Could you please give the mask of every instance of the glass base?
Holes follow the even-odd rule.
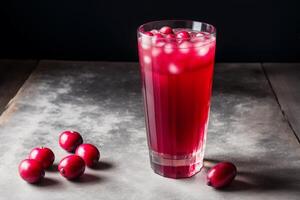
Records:
[[[199,172],[203,166],[203,159],[204,153],[203,151],[199,151],[192,154],[183,155],[179,156],[169,155],[164,154],[155,152],[151,150],[150,151],[150,158],[151,166],[155,173],[165,177],[178,179],[179,178],[187,178],[192,176]]]

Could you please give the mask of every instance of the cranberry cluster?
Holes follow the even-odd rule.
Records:
[[[75,154],[64,157],[60,162],[58,166],[58,170],[62,176],[68,179],[74,179],[79,177],[83,174],[85,170],[85,166],[92,168],[98,164],[100,157],[100,153],[98,149],[94,145],[86,143],[83,144],[83,140],[81,135],[77,132],[73,131],[65,131],[59,135],[59,143],[62,148],[67,151]],[[23,160],[19,165],[19,173],[22,178],[29,183],[36,183],[40,181],[45,175],[45,170],[50,168],[52,166],[55,159],[55,155],[51,149],[46,147],[35,147],[29,154],[28,159]],[[209,170],[207,176],[207,185],[211,186],[218,189],[228,186],[233,180],[237,174],[237,170],[234,164],[227,162],[220,162]]]
[[[179,31],[175,33],[171,27],[165,26],[158,30],[160,31],[154,30],[147,32],[145,32],[146,35],[151,36],[152,36],[157,39],[161,39],[165,37],[167,39],[184,39],[186,40],[190,38],[190,34],[186,31]]]
[[[83,174],[85,170],[85,165],[92,168],[97,165],[100,157],[100,153],[98,149],[93,145],[87,143],[83,144],[83,140],[81,135],[77,132],[73,131],[65,131],[59,135],[59,143],[62,148],[71,153],[75,153],[75,155],[69,155],[63,158],[60,162],[58,166],[58,170],[62,176],[68,179],[74,179],[79,177]],[[26,181],[30,183],[37,183],[43,178],[45,174],[45,170],[50,168],[52,166],[55,159],[55,155],[51,149],[46,147],[37,147],[32,150],[29,155],[27,159],[23,160],[19,165],[19,173],[22,178]]]
[[[154,44],[161,41],[169,42],[173,42],[177,41],[177,42],[181,43],[184,41],[190,41],[192,42],[203,41],[211,39],[210,34],[206,32],[190,32],[187,30],[182,30],[172,29],[171,27],[165,26],[158,30],[154,29],[150,31],[146,32],[144,32],[145,35],[153,37],[152,38],[152,40]]]

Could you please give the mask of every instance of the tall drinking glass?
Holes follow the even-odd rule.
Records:
[[[190,177],[200,171],[203,165],[203,160],[207,128],[209,116],[216,41],[216,31],[214,27],[208,24],[194,21],[178,20],[165,20],[146,23],[138,28],[138,43],[139,57],[145,113],[147,135],[151,166],[155,172],[163,176],[174,178]]]

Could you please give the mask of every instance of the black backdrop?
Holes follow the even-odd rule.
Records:
[[[217,40],[217,61],[235,61],[244,62],[271,61],[275,62],[280,61],[285,62],[300,61],[300,5],[299,1],[243,0],[224,0],[220,1],[214,0],[168,1],[142,0],[138,1],[94,0],[67,1],[43,0],[35,1],[12,0],[5,2],[1,0],[0,7],[1,22],[0,39],[0,58],[33,58],[85,60],[137,61],[136,38],[136,29],[138,25],[148,21],[162,19],[190,19],[208,22],[216,26],[218,31]]]

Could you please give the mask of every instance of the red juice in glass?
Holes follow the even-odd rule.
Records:
[[[189,21],[159,21],[147,23],[141,26],[138,30],[138,44],[140,67],[144,100],[146,125],[149,150],[151,166],[155,172],[161,175],[172,178],[178,178],[189,177],[199,172],[203,165],[203,158],[209,114],[216,41],[216,35],[215,28],[211,25],[199,22]]]

